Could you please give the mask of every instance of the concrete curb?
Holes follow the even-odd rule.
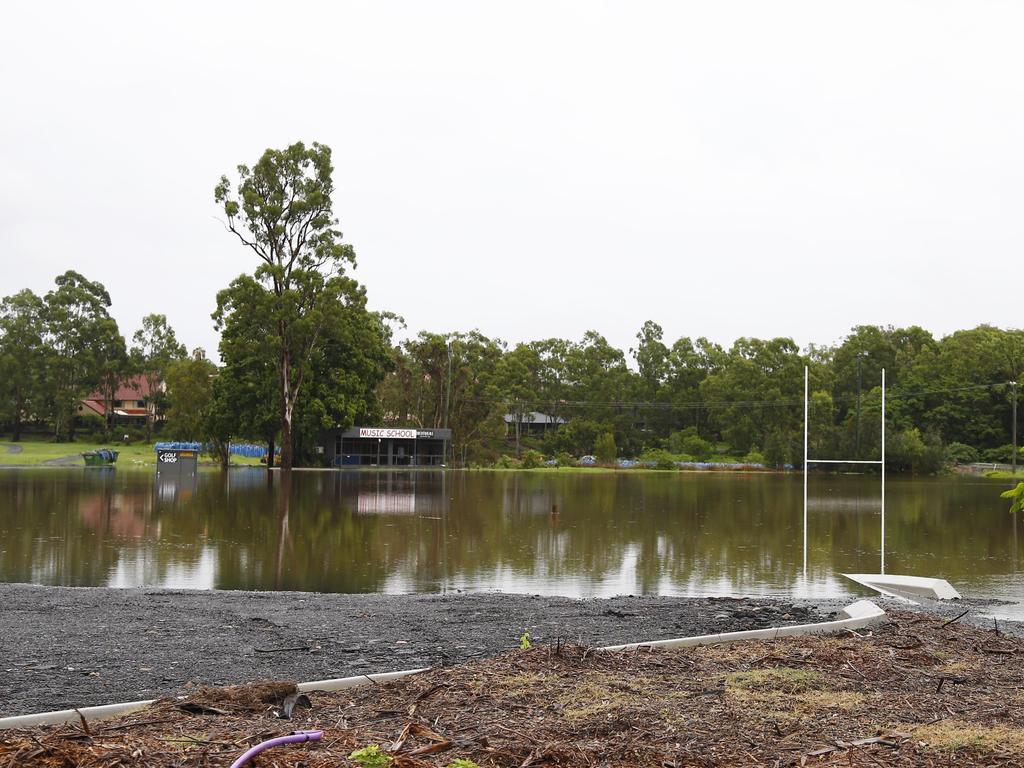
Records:
[[[757,640],[772,640],[783,637],[835,633],[869,627],[884,620],[885,612],[871,601],[861,600],[846,607],[840,614],[843,618],[826,622],[645,642],[641,642],[601,647],[596,650],[609,652],[647,648],[679,648]],[[0,730],[79,722],[81,718],[91,721],[114,717],[145,708],[157,701],[153,699],[9,717],[0,719]],[[381,673],[300,683],[297,688],[302,692],[319,691],[333,691],[370,684],[380,683],[428,671],[429,667],[385,673]]]
[[[842,573],[841,575],[861,585],[874,590],[885,596],[913,604],[917,604],[917,599],[950,600],[962,599],[960,593],[945,579],[888,574],[864,574]]]

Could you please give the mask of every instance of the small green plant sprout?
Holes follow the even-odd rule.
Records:
[[[482,768],[478,764],[471,760],[462,758],[458,758],[446,766],[446,768]]]
[[[519,641],[519,647],[522,651],[531,648],[531,641],[529,629],[524,629],[524,633],[520,636]]]
[[[379,746],[375,745],[371,745],[352,752],[349,756],[349,760],[355,762],[362,768],[388,768],[392,763],[392,758],[381,750]]]
[[[1011,514],[1024,511],[1024,482],[1021,482],[1013,489],[1003,492],[1000,497],[1004,498],[1011,499],[1012,503],[1009,511]]]

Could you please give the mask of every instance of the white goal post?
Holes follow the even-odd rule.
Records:
[[[880,573],[885,574],[885,485],[886,382],[885,369],[881,369],[881,460],[813,459],[809,457],[808,444],[809,422],[809,368],[805,365],[804,390],[804,438],[803,442],[804,452],[803,481],[803,567],[805,582],[807,577],[808,555],[808,469],[811,464],[858,464],[879,465],[881,469],[881,538]]]

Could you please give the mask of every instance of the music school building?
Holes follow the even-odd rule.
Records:
[[[321,441],[328,463],[332,466],[443,466],[452,434],[450,429],[386,428],[378,427],[355,427],[346,431],[332,430],[322,434]]]

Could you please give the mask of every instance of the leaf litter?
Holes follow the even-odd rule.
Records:
[[[0,768],[27,766],[99,768],[140,765],[169,768],[225,766],[253,744],[298,730],[323,729],[320,742],[276,748],[259,756],[252,765],[282,768],[356,766],[347,755],[373,744],[389,755],[395,768],[445,767],[460,757],[485,767],[575,766],[593,768],[712,766],[1024,766],[1024,640],[926,614],[893,612],[887,623],[870,631],[671,650],[646,648],[612,653],[578,646],[538,646],[402,679],[330,693],[310,691],[298,707],[295,683],[284,681],[195,690],[185,699],[165,699],[123,718],[0,732]]]

